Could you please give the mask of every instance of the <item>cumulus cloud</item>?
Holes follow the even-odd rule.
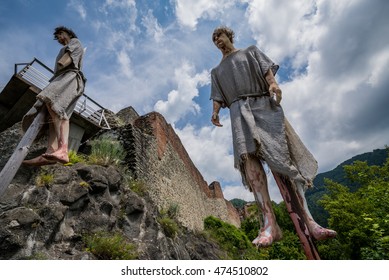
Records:
[[[208,183],[214,181],[233,182],[240,181],[240,176],[233,166],[234,165],[233,156],[231,153],[231,144],[232,142],[230,130],[230,124],[227,118],[222,118],[221,122],[225,125],[221,128],[206,126],[199,128],[189,124],[182,129],[175,129],[178,135],[187,149],[189,155]]]
[[[257,45],[276,61],[280,62],[286,59],[290,59],[292,68],[298,70],[307,64],[307,57],[318,37],[322,31],[315,18],[317,11],[316,1],[312,0],[282,1],[282,5],[279,1],[261,1],[249,0],[246,15],[249,27],[252,33],[252,37],[257,41]]]
[[[316,38],[309,53],[306,57],[307,71],[282,85],[284,90],[284,107],[288,115],[304,140],[319,160],[322,172],[334,167],[335,163],[339,163],[361,151],[367,152],[375,148],[382,148],[387,142],[388,131],[385,124],[389,121],[389,114],[383,114],[385,109],[383,104],[389,104],[389,98],[387,94],[388,83],[384,73],[388,70],[389,66],[387,44],[389,40],[379,35],[389,31],[388,25],[383,22],[385,11],[380,5],[371,5],[363,1],[352,2],[318,1],[316,15],[311,20],[322,25],[322,30]],[[374,136],[381,134],[380,139]],[[310,29],[305,32],[310,33]]]
[[[176,14],[178,21],[182,26],[187,27],[191,29],[196,29],[197,24],[200,19],[210,19],[214,20],[219,16],[227,9],[232,7],[236,1],[234,0],[221,0],[217,1],[201,0],[196,1],[188,0],[176,0],[175,2]]]
[[[230,200],[236,198],[244,200],[250,202],[250,201],[254,201],[254,198],[253,193],[252,193],[241,185],[234,186],[226,185],[223,189],[223,194],[225,198],[225,199]]]
[[[168,121],[174,123],[183,117],[189,112],[196,113],[200,112],[200,107],[193,99],[198,96],[198,86],[202,86],[209,83],[209,73],[205,70],[201,73],[193,74],[194,68],[186,60],[180,68],[176,69],[174,73],[174,81],[177,85],[177,89],[170,91],[166,101],[160,100],[156,102],[154,109],[164,115]]]

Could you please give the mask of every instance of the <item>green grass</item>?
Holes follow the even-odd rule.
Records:
[[[54,181],[54,175],[52,174],[47,173],[47,171],[46,170],[42,170],[38,175],[35,180],[36,186],[39,187],[47,187],[51,186],[51,185]]]
[[[106,136],[101,137],[91,141],[91,153],[88,157],[88,162],[92,164],[103,165],[103,166],[114,165],[118,166],[124,161],[125,152],[120,142],[110,137]]]
[[[157,218],[157,220],[162,227],[163,230],[166,236],[169,237],[173,238],[177,235],[179,231],[179,227],[177,223],[172,219],[168,217],[161,217]]]
[[[227,254],[230,259],[237,260],[245,260],[268,259],[268,251],[258,251],[251,243],[243,231],[230,224],[226,223],[219,219],[212,216],[208,216],[204,221],[205,232],[209,235],[211,239],[215,240],[219,245]]]
[[[137,259],[136,246],[128,241],[121,233],[115,233],[99,232],[92,235],[85,236],[83,239],[86,245],[86,250],[94,255],[101,260],[130,260]]]
[[[175,219],[177,216],[179,209],[179,208],[178,204],[172,204],[166,209],[162,209],[160,212],[160,217],[157,218],[158,223],[160,224],[166,236],[173,238],[178,234],[180,230],[178,225]]]
[[[86,161],[86,157],[82,155],[81,155],[76,152],[72,150],[70,150],[68,154],[69,158],[69,162],[64,165],[69,166],[70,166],[80,162],[85,163]]]
[[[130,171],[122,167],[120,169],[120,173],[122,174],[125,184],[130,190],[141,196],[143,196],[145,195],[147,191],[146,186],[144,182],[140,180],[134,179]]]

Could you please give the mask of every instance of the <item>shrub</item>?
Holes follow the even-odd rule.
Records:
[[[85,236],[84,241],[86,245],[86,250],[90,252],[94,255],[99,259],[104,260],[131,260],[137,258],[136,249],[135,245],[127,241],[125,237],[119,233],[115,233],[99,232],[92,235]]]
[[[178,204],[171,204],[168,209],[162,209],[160,212],[160,216],[157,220],[160,224],[166,236],[173,238],[177,235],[179,231],[179,227],[175,219],[177,216],[179,209],[179,208]]]
[[[78,153],[72,150],[70,150],[68,154],[69,158],[69,162],[65,164],[67,166],[75,164],[81,162],[85,162],[86,160],[84,156],[77,154]]]
[[[258,218],[254,217],[250,217],[248,218],[247,218],[241,222],[241,228],[250,240],[254,240],[258,235],[259,230],[260,226],[260,222],[259,222]]]
[[[179,205],[176,203],[171,203],[167,209],[165,209],[161,210],[161,215],[166,216],[172,219],[174,219],[176,218],[179,211]]]
[[[279,241],[273,243],[269,248],[261,248],[262,253],[267,255],[269,259],[294,260],[307,259],[302,249],[299,238],[295,232],[295,229],[292,221],[289,215],[284,202],[277,204],[272,201],[272,207],[276,216],[276,219],[278,224],[282,230],[283,234],[283,238]],[[260,228],[259,213],[257,205],[253,204],[248,208],[249,217],[242,221],[241,228],[247,236],[250,241],[257,237]]]
[[[267,259],[267,251],[262,251],[258,252],[256,248],[252,244],[243,231],[230,224],[224,222],[214,217],[210,216],[204,220],[204,225],[205,229],[209,234],[219,245],[222,249],[226,251],[230,259],[240,260],[244,259],[248,260],[263,259]]]
[[[143,196],[146,194],[146,186],[143,181],[135,179],[133,177],[130,172],[130,171],[127,170],[122,168],[121,173],[125,182],[125,185],[138,195]]]
[[[166,235],[167,236],[173,238],[177,235],[179,231],[179,227],[177,223],[172,219],[168,217],[159,217],[157,220],[160,224],[161,225],[163,230]]]
[[[99,138],[91,141],[91,153],[88,158],[88,161],[93,164],[96,164],[105,166],[110,165],[114,165],[119,166],[122,161],[124,160],[125,152],[122,146],[119,141],[115,140],[108,136],[103,136]]]

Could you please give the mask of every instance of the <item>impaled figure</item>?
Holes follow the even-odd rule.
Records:
[[[59,52],[55,62],[54,76],[50,80],[49,85],[42,90],[37,96],[37,101],[24,117],[22,123],[23,130],[26,131],[37,113],[46,106],[48,113],[49,132],[47,149],[45,153],[33,159],[23,161],[25,165],[39,166],[58,162],[65,163],[69,162],[68,153],[69,119],[78,99],[84,91],[85,79],[81,71],[83,55],[84,51],[81,44],[76,35],[72,30],[60,25],[55,30],[53,34],[55,39],[63,46]]]
[[[303,213],[310,235],[317,240],[335,237],[337,232],[322,227],[315,222],[308,209],[304,194],[306,189],[311,186],[317,171],[317,162],[301,141],[285,117],[281,106],[282,92],[277,83],[275,77],[279,67],[267,56],[255,46],[251,46],[245,49],[235,49],[234,44],[234,33],[229,27],[220,27],[215,29],[212,35],[212,40],[222,54],[222,60],[211,72],[211,98],[213,102],[213,113],[210,121],[216,126],[221,126],[219,119],[219,112],[221,108],[229,107],[231,121],[235,167],[240,170],[243,183],[252,191],[262,214],[261,228],[257,237],[252,242],[257,246],[265,247],[282,238],[282,233],[277,223],[272,207],[268,190],[267,177],[261,162],[266,162],[277,180],[281,175],[289,179],[295,191],[297,200],[303,209]]]

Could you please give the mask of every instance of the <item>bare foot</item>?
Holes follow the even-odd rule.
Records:
[[[268,226],[260,231],[258,236],[251,242],[258,247],[266,247],[270,246],[274,242],[281,240],[282,236],[282,234],[281,230],[278,225],[274,227],[268,225]]]
[[[38,157],[28,160],[24,160],[22,163],[26,165],[33,166],[39,166],[55,164],[56,162],[57,161],[49,160],[47,159],[42,156],[38,156]]]
[[[52,153],[46,153],[41,156],[48,160],[55,161],[65,164],[69,162],[69,160],[68,153],[57,150],[56,152]]]
[[[311,221],[309,224],[309,230],[313,238],[319,241],[327,239],[336,237],[337,234],[336,231],[330,229],[324,228],[319,225],[315,222]]]

